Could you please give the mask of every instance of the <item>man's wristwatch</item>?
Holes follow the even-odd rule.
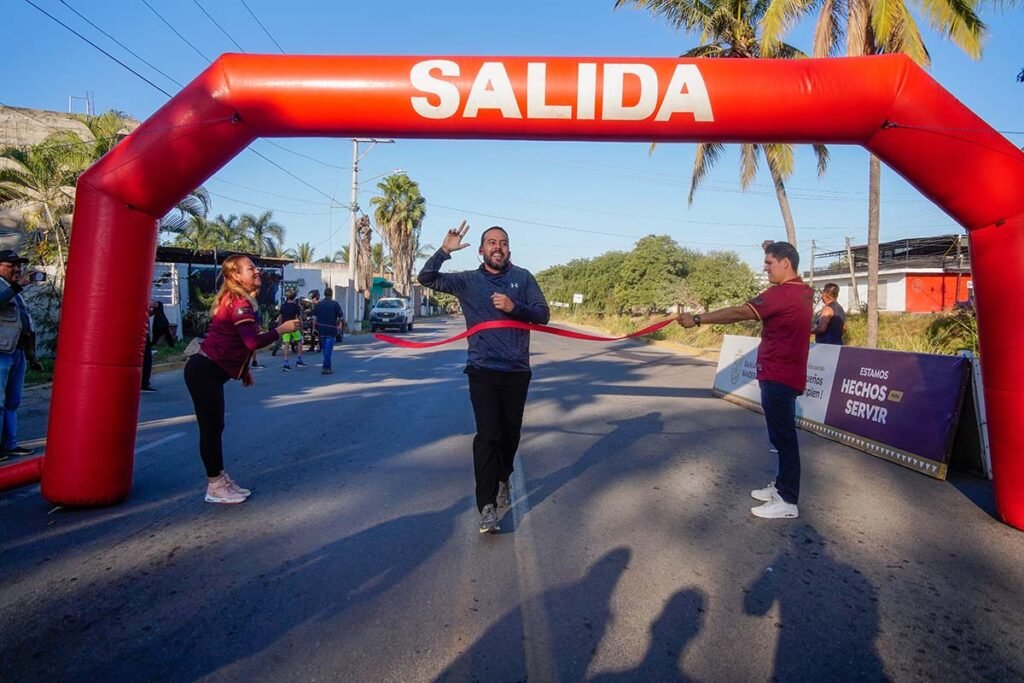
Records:
[[[701,316],[701,315],[697,314],[699,315],[694,315],[692,318],[694,323],[697,327],[701,326],[702,321]]]

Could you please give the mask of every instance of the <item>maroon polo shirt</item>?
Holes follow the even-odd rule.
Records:
[[[770,287],[747,303],[762,323],[761,341],[757,356],[757,380],[762,381],[776,381],[802,393],[806,385],[806,373],[809,348],[809,333],[811,329],[813,312],[813,290],[798,277],[784,283]]]
[[[261,333],[258,314],[248,299],[230,294],[213,316],[201,347],[204,354],[216,363],[232,378],[241,379],[247,371],[252,352],[275,341],[279,336],[275,329]]]

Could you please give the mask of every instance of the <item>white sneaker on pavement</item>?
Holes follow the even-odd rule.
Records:
[[[751,497],[757,500],[764,502],[770,501],[773,495],[777,495],[777,490],[774,481],[768,484],[765,488],[752,490],[750,493]]]
[[[797,518],[799,514],[797,505],[785,501],[775,493],[770,500],[759,506],[751,508],[751,513],[755,516],[768,519],[788,519]]]

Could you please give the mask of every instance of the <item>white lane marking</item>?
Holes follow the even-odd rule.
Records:
[[[135,455],[139,454],[157,447],[178,438],[184,436],[184,432],[178,432],[168,435],[168,436],[138,448],[135,451]]]
[[[522,615],[527,675],[527,680],[557,681],[557,674],[552,649],[552,640],[544,600],[544,588],[540,573],[531,525],[523,513],[530,508],[526,487],[522,457],[518,458],[512,479],[515,499],[511,510],[515,527],[513,536],[518,570],[517,577]]]

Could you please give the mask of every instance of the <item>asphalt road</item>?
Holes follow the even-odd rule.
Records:
[[[0,681],[508,681],[1021,680],[1024,672],[1024,535],[992,518],[990,485],[962,475],[939,482],[810,434],[801,434],[804,476],[799,520],[761,520],[751,516],[749,490],[764,485],[775,472],[761,416],[710,396],[713,364],[634,343],[596,344],[535,335],[534,373],[514,487],[514,501],[497,536],[480,537],[472,494],[472,415],[466,389],[463,345],[418,352],[386,346],[368,337],[349,337],[335,351],[335,375],[322,376],[316,366],[286,374],[268,353],[253,390],[229,384],[226,459],[233,477],[255,493],[240,506],[206,505],[194,417],[179,370],[153,376],[158,393],[142,396],[134,487],[126,503],[101,510],[53,511],[34,487],[0,494]],[[21,411],[23,442],[44,438],[48,390],[31,390]],[[418,323],[414,338],[455,334],[463,321]]]

